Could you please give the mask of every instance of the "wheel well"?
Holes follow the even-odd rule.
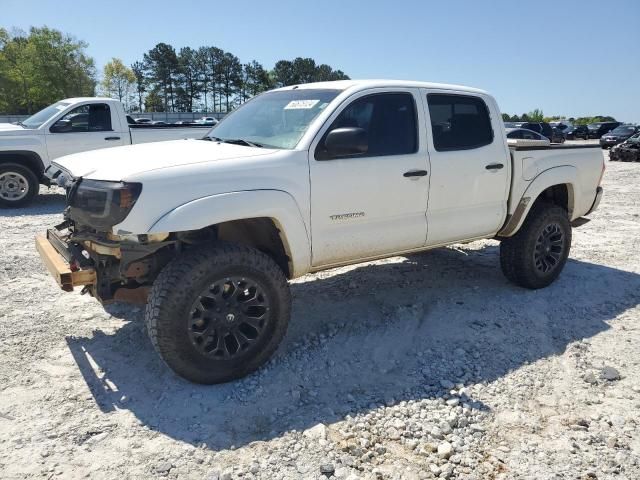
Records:
[[[288,278],[291,278],[290,258],[287,253],[284,243],[280,235],[280,230],[272,218],[253,218],[224,222],[216,225],[217,238],[220,240],[241,244],[253,247],[270,256],[280,267]]]
[[[39,181],[42,179],[44,171],[44,165],[40,157],[37,153],[28,151],[5,151],[0,153],[0,163],[7,163],[11,162],[20,164],[25,166],[33,171]]]
[[[574,201],[573,188],[572,184],[557,184],[547,188],[540,193],[528,210],[527,208],[530,198],[525,196],[520,201],[516,207],[514,214],[508,217],[506,223],[498,233],[497,238],[506,238],[515,234],[524,217],[528,216],[534,209],[536,204],[542,202],[547,202],[562,207],[567,213],[570,220],[572,218]]]
[[[535,203],[542,201],[552,203],[564,209],[568,212],[569,217],[571,217],[573,206],[573,191],[570,185],[564,184],[559,184],[548,187],[540,194],[535,201]]]

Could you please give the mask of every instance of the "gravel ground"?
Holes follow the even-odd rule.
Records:
[[[49,277],[33,248],[33,236],[59,220],[65,198],[57,191],[48,192],[27,209],[0,213],[0,479],[51,478],[300,479],[420,479],[425,478],[636,479],[640,477],[640,164],[608,163],[604,199],[593,221],[575,231],[572,255],[561,278],[546,290],[528,291],[510,285],[500,273],[497,241],[484,241],[309,275],[293,283],[294,307],[290,329],[279,351],[267,367],[241,381],[219,386],[195,386],[176,377],[161,364],[144,333],[141,310],[119,304],[105,310],[90,297],[60,292]]]

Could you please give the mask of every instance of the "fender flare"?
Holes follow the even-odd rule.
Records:
[[[570,221],[574,221],[575,190],[578,174],[577,167],[566,165],[551,168],[542,172],[534,178],[526,189],[516,207],[513,214],[509,216],[505,225],[498,233],[498,237],[509,237],[514,235],[519,230],[530,211],[533,205],[543,191],[555,185],[566,185],[568,193],[568,212]]]
[[[2,150],[0,153],[0,163],[12,162],[15,163],[20,163],[31,169],[38,178],[39,181],[42,177],[45,169],[44,163],[40,154],[32,150]]]
[[[278,190],[253,190],[223,193],[200,198],[181,205],[163,215],[149,228],[148,233],[161,233],[197,230],[223,222],[255,218],[270,218],[278,228],[285,250],[291,261],[291,272],[293,278],[303,275],[309,270],[311,263],[311,247],[308,231],[297,203],[289,193]]]

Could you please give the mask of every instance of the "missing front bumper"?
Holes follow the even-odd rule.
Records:
[[[58,285],[65,291],[70,292],[74,290],[74,287],[91,285],[95,285],[97,277],[95,269],[90,267],[85,267],[78,269],[72,269],[69,261],[71,253],[67,250],[59,251],[60,248],[64,248],[64,242],[58,237],[50,238],[51,233],[47,231],[47,236],[40,235],[36,237],[36,248],[43,262]],[[54,243],[58,248],[54,248]]]

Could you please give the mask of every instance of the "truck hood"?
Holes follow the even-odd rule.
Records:
[[[72,176],[98,180],[125,181],[134,176],[145,172],[178,166],[232,159],[238,159],[266,155],[277,151],[272,149],[251,147],[194,139],[186,139],[142,144],[89,151],[57,158],[53,165],[58,165],[68,171]]]
[[[38,131],[34,129],[26,129],[22,126],[9,123],[0,123],[0,135],[14,134],[19,133],[29,134],[38,133]]]

